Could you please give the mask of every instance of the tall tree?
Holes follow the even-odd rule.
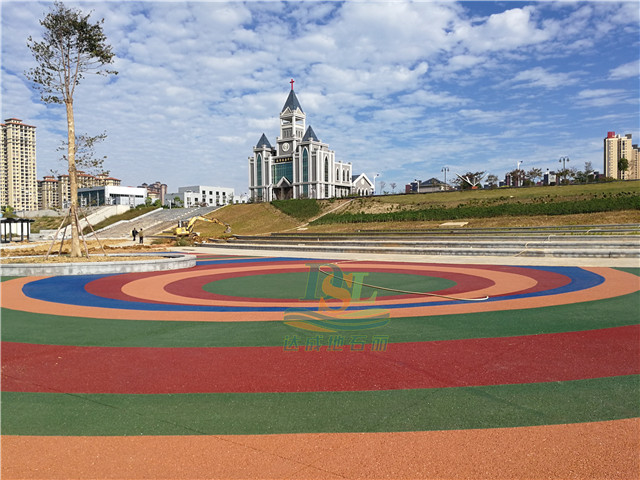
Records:
[[[527,177],[535,184],[537,180],[538,179],[543,177],[543,174],[542,169],[538,168],[533,168],[527,172]]]
[[[87,72],[103,75],[118,74],[104,67],[114,62],[114,55],[102,29],[103,19],[95,23],[89,21],[90,14],[85,15],[82,11],[68,8],[61,2],[55,2],[51,10],[40,23],[44,29],[42,42],[29,37],[27,43],[37,63],[36,67],[25,72],[26,77],[36,84],[36,88],[40,91],[42,101],[46,103],[64,104],[66,109],[67,125],[67,153],[70,187],[70,212],[72,231],[71,257],[81,256],[77,211],[78,203],[77,193],[76,140],[73,104],[75,89]]]
[[[629,166],[629,160],[623,157],[618,160],[618,175],[619,179],[624,179],[625,173],[628,170]]]

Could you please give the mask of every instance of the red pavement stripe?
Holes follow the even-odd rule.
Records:
[[[385,352],[358,351],[309,351],[287,352],[280,347],[190,348],[132,348],[38,345],[2,342],[2,391],[41,392],[148,394],[161,393],[270,392],[351,391],[432,388],[563,381],[635,374],[640,374],[640,324],[608,329],[528,336],[396,344],[389,344]]]
[[[378,268],[367,266],[367,271],[389,273],[424,275],[450,279],[458,284],[453,287],[437,292],[443,295],[452,295],[461,294],[471,290],[483,289],[493,285],[492,281],[481,276],[483,270],[502,271],[518,274],[534,279],[538,285],[528,289],[512,292],[505,292],[505,295],[524,294],[555,289],[563,286],[569,283],[571,279],[566,276],[548,271],[513,267],[489,266],[485,268],[469,268],[469,273],[444,272],[431,270],[426,265],[424,270],[419,272],[406,270],[400,267],[396,268]],[[211,269],[211,276],[195,277],[169,283],[164,287],[167,292],[187,298],[207,299],[213,301],[222,299],[229,300],[258,301],[262,303],[281,303],[283,299],[261,299],[238,296],[224,296],[204,291],[203,286],[210,282],[236,277],[256,275],[254,271],[244,272],[216,273],[217,269],[203,266],[197,270]],[[152,302],[125,294],[121,289],[129,282],[158,274],[158,272],[141,274],[137,273],[124,275],[104,277],[88,283],[85,287],[87,292],[97,296],[127,301]],[[303,272],[309,270],[305,263],[301,263],[299,268],[291,269],[292,262],[278,262],[289,266],[289,269],[281,269],[269,270],[268,274],[276,275],[282,273]],[[359,270],[357,262],[340,266],[346,272]],[[416,297],[409,295],[385,296],[386,301],[407,299]],[[157,303],[176,304],[175,302],[153,302]]]
[[[206,284],[215,281],[244,276],[254,276],[253,272],[240,272],[221,275],[213,275],[209,277],[191,278],[167,284],[165,290],[170,293],[190,298],[195,298],[215,300],[231,300],[258,301],[262,303],[282,303],[283,299],[254,298],[241,296],[220,295],[208,292],[202,289]],[[421,275],[442,278],[454,281],[458,284],[447,289],[431,292],[446,295],[460,294],[472,289],[487,288],[495,283],[490,280],[465,274],[461,274],[450,272],[438,272],[427,270],[419,273],[406,271],[401,269],[394,270],[367,268],[367,272],[374,272]],[[387,295],[384,300],[396,300],[410,298],[416,299],[415,295]],[[291,273],[290,269],[280,271],[270,271],[268,274]],[[344,268],[343,272],[357,271],[357,269]],[[307,266],[301,266],[300,272],[308,271]],[[297,299],[292,299],[288,300],[296,303]],[[565,277],[567,283],[571,280]],[[276,283],[278,278],[273,278]]]

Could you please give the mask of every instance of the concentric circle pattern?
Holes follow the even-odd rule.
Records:
[[[2,428],[4,451],[46,435],[68,446],[74,437],[168,436],[236,436],[250,442],[253,435],[339,435],[391,435],[409,442],[406,432],[420,433],[422,441],[435,438],[436,432],[474,429],[501,428],[505,437],[515,431],[526,438],[536,428],[575,424],[600,425],[618,421],[637,434],[639,410],[640,374],[639,278],[635,269],[502,266],[201,256],[195,268],[175,271],[107,275],[7,278],[2,283]],[[29,476],[28,453],[20,459],[3,463],[3,474]],[[595,453],[582,445],[584,455]]]

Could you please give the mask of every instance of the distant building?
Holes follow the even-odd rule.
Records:
[[[352,176],[351,185],[352,183],[352,194],[358,196],[367,196],[374,195],[374,186],[370,179],[363,172],[362,174]]]
[[[638,145],[632,145],[632,135],[628,134],[624,136],[618,135],[613,131],[609,131],[604,141],[604,173],[606,177],[625,180],[636,180],[640,179],[640,155]],[[618,170],[618,163],[621,158],[626,158],[628,162],[628,169],[624,172]]]
[[[128,205],[132,207],[145,204],[147,193],[146,188],[128,187],[108,185],[97,186],[78,188],[78,197],[79,205],[83,207],[93,206],[114,205]]]
[[[161,205],[164,205],[167,192],[167,185],[157,181],[152,184],[148,184],[144,183],[137,188],[146,188],[148,197],[155,201],[156,200],[160,200]]]
[[[8,118],[1,126],[0,186],[0,206],[11,206],[16,212],[25,211],[34,211],[38,209],[38,198],[36,164],[36,126],[22,124],[22,120],[15,118]]]
[[[57,179],[53,176],[45,176],[42,180],[38,180],[38,204],[40,209],[64,209],[69,208],[71,195],[69,176],[68,174],[58,175]],[[87,174],[82,171],[77,171],[77,178],[78,188],[88,188],[98,186],[120,186],[122,180],[104,174],[96,175]]]
[[[557,174],[554,172],[547,169],[543,176],[543,180],[542,182],[544,186],[556,185],[557,181]]]
[[[280,114],[280,132],[274,147],[263,133],[253,150],[253,155],[249,157],[249,182],[250,196],[253,201],[270,201],[278,199],[301,198],[313,198],[317,199],[350,196],[354,190],[351,164],[336,161],[334,150],[330,150],[329,145],[320,141],[311,126],[305,126],[306,116],[293,89],[293,80],[292,87]]]
[[[432,178],[425,181],[415,181],[405,186],[405,193],[430,193],[448,190],[448,186],[436,178]]]
[[[180,206],[187,207],[204,206],[223,206],[231,203],[235,203],[235,193],[233,188],[215,186],[196,185],[192,186],[179,187],[177,193],[170,193],[166,195],[165,204],[175,205],[177,196]]]

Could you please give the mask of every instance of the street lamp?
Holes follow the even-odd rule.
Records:
[[[378,173],[377,172],[374,176],[374,196],[376,193],[376,179],[381,175]]]
[[[563,156],[559,158],[559,163],[562,163],[563,167],[562,170],[563,175],[564,173],[564,178],[566,181],[566,162],[569,162],[570,160],[568,156]]]
[[[446,177],[447,177],[447,173],[449,170],[449,168],[447,167],[443,167],[441,170],[441,172],[444,172],[444,187],[445,191],[448,190],[447,182]]]
[[[524,162],[522,161],[518,161],[517,163],[517,167],[515,173],[515,175],[516,187],[520,186],[520,176],[521,178],[520,169],[520,165]]]

